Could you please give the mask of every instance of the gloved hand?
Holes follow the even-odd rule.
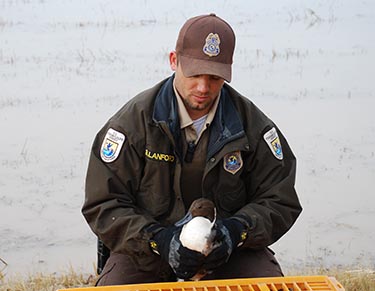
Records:
[[[214,241],[216,242],[218,246],[212,250],[210,254],[207,256],[203,265],[203,268],[208,271],[212,271],[223,264],[227,262],[232,253],[237,247],[241,246],[247,237],[247,233],[246,228],[241,222],[236,219],[229,218],[227,219],[219,220],[216,222],[215,229],[216,233]]]
[[[181,231],[181,227],[172,226],[170,227],[164,228],[155,234],[150,243],[152,248],[154,252],[158,253],[166,262],[168,262],[178,278],[183,279],[189,279],[197,273],[201,266],[205,257],[204,255],[198,252],[189,249],[182,246],[179,237]]]

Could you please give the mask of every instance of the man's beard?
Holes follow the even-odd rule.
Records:
[[[185,106],[186,107],[193,110],[197,110],[202,111],[208,108],[212,105],[212,102],[200,103],[194,103],[187,99],[183,99],[183,102]]]

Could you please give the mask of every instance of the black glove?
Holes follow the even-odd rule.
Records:
[[[246,228],[239,220],[231,218],[220,220],[216,221],[215,229],[216,233],[214,241],[218,246],[212,250],[206,259],[203,265],[203,268],[208,271],[211,271],[217,268],[223,264],[227,262],[234,249],[242,245],[247,237],[247,232]]]
[[[189,249],[182,246],[179,237],[181,231],[181,227],[172,226],[170,227],[164,228],[155,234],[150,243],[151,247],[155,253],[159,254],[161,258],[168,262],[178,278],[183,279],[190,279],[197,273],[201,266],[205,257],[204,255],[198,252]]]

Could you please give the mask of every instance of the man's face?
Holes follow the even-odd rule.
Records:
[[[190,116],[194,120],[207,114],[218,96],[224,82],[222,78],[212,75],[199,75],[191,77],[185,77],[177,60],[175,52],[170,53],[170,63],[171,67],[175,72],[175,85],[178,92],[181,97]]]

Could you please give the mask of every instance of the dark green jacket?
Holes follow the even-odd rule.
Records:
[[[155,258],[149,247],[148,241],[152,234],[146,232],[145,227],[158,223],[165,225],[172,224],[185,215],[185,209],[181,195],[180,182],[182,157],[181,135],[176,98],[173,89],[173,76],[153,87],[139,94],[116,113],[98,133],[93,144],[86,180],[86,195],[82,212],[93,231],[112,251],[130,255],[141,269],[147,270],[147,265]],[[296,160],[285,139],[274,123],[261,112],[253,103],[225,84],[222,90],[219,105],[214,119],[209,128],[209,139],[207,151],[207,160],[203,178],[203,196],[215,201],[219,218],[235,216],[251,228],[243,248],[263,248],[273,243],[286,233],[296,220],[302,209],[294,189],[296,165]],[[125,135],[125,140],[117,158],[110,162],[102,161],[101,154],[103,142],[109,127]],[[263,136],[273,128],[276,128],[282,147],[282,159],[271,147]],[[229,155],[236,152],[236,161],[231,165]]]

